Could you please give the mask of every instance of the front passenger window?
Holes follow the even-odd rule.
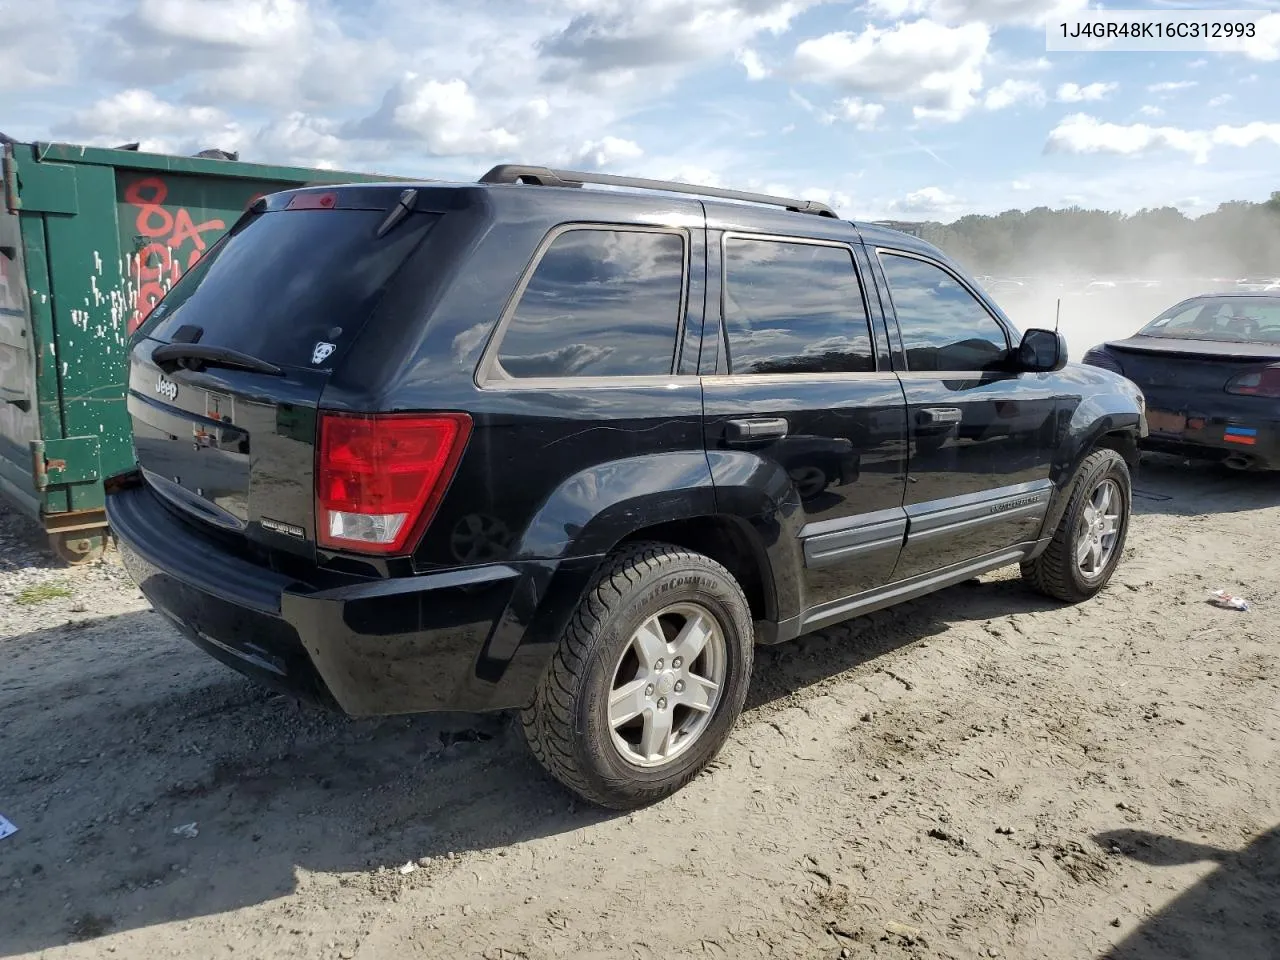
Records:
[[[917,258],[882,252],[880,258],[903,340],[909,371],[988,371],[1007,361],[1010,348],[1003,328],[979,301],[949,273],[937,265]]]

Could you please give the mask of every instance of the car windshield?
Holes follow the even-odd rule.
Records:
[[[1137,332],[1141,336],[1219,341],[1226,342],[1280,344],[1280,297],[1228,297],[1202,297],[1174,306]]]

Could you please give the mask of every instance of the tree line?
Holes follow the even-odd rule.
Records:
[[[918,226],[920,235],[960,260],[973,272],[1004,276],[1086,276],[1280,278],[1280,190],[1263,202],[1235,201],[1221,204],[1212,212],[1190,218],[1174,207],[1147,208],[1131,214],[1079,208],[1011,210],[995,215],[969,215],[947,224],[929,221]]]

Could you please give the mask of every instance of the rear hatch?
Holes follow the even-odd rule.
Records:
[[[179,280],[139,328],[131,354],[128,401],[137,460],[150,487],[190,521],[268,555],[315,556],[314,481],[317,407],[330,373],[364,327],[397,272],[439,217],[411,210],[416,193],[404,184],[292,190],[262,199]]]

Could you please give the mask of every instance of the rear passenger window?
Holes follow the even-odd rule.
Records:
[[[984,371],[1002,364],[1008,357],[1009,345],[1003,328],[979,301],[949,273],[937,265],[912,257],[883,253],[880,257],[904,344],[908,371]]]
[[[648,376],[671,374],[684,291],[685,243],[680,234],[626,230],[571,229],[556,237],[539,261],[502,338],[497,359],[508,374],[518,378],[556,378]]]
[[[876,367],[868,320],[850,249],[842,247],[770,240],[730,238],[725,247],[724,316],[731,373],[841,373],[874,371]]]

